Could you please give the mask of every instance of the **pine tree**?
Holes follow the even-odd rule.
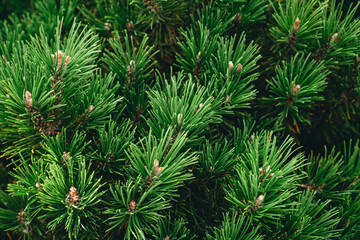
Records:
[[[173,0],[91,0],[4,0],[0,8],[0,188],[0,239],[202,239],[357,239],[360,235],[360,57],[360,3],[340,0]]]

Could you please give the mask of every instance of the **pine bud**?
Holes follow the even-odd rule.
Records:
[[[37,190],[42,190],[41,186],[39,182],[37,182],[35,186],[39,189]]]
[[[69,56],[67,56],[65,60],[64,66],[65,65],[70,61],[71,57]]]
[[[203,104],[204,103],[200,103],[198,108],[196,109],[195,114],[202,108]]]
[[[196,61],[199,62],[200,62],[201,51],[199,51],[196,57]]]
[[[163,167],[158,167],[155,169],[154,176],[156,176],[165,168]]]
[[[266,173],[268,173],[270,170],[270,164],[266,169]]]
[[[291,93],[294,94],[295,94],[300,90],[301,86],[299,85],[297,85],[294,83]]]
[[[241,20],[242,18],[242,14],[240,13],[236,13],[235,17],[233,21],[234,24],[238,24]]]
[[[19,222],[25,224],[26,220],[25,219],[25,211],[21,210],[23,211],[21,211],[18,213],[18,217],[17,218]]]
[[[88,113],[89,115],[91,113],[94,108],[94,106],[92,104],[89,108]]]
[[[255,137],[255,135],[253,133],[250,137],[250,141],[249,139],[250,143],[254,141]],[[261,169],[262,169],[262,168],[261,167]]]
[[[31,108],[32,106],[32,96],[30,92],[26,90],[25,95],[25,103],[28,108]]]
[[[76,188],[72,186],[70,189],[70,191],[67,196],[67,202],[71,203],[72,204],[77,204],[80,200],[80,196],[79,198],[78,192]]]
[[[238,64],[236,71],[236,73],[239,73],[243,68],[242,64]]]
[[[181,122],[181,121],[183,114],[178,114],[177,119],[178,124],[182,123]]]
[[[134,212],[136,208],[136,202],[133,200],[132,200],[129,205],[129,208],[128,209],[130,213],[134,213]]]
[[[134,74],[136,70],[136,65],[134,60],[131,60],[128,67],[127,68],[127,72],[130,74]]]
[[[129,31],[133,31],[134,29],[134,25],[133,21],[129,21],[131,22],[127,23],[127,27]]]
[[[271,173],[268,177],[267,179],[269,179],[274,176],[274,173]]]
[[[153,165],[154,168],[158,168],[159,167],[159,163],[157,159],[155,159]]]
[[[3,60],[4,58],[5,63],[9,64],[9,63],[4,55],[2,55]]]
[[[256,206],[257,206],[261,205],[264,199],[264,197],[265,196],[261,195],[257,198],[256,202]]]
[[[231,71],[233,69],[234,65],[232,61],[229,61],[228,66],[229,71]]]
[[[297,33],[299,29],[300,21],[300,20],[301,19],[297,18],[294,25],[294,32]]]
[[[259,169],[259,173],[262,178],[263,175],[263,168],[261,166]]]
[[[165,240],[169,240],[171,239],[167,236],[163,239]]]
[[[10,95],[8,94],[6,94],[6,97],[10,98]]]
[[[230,103],[231,99],[229,95],[226,97],[226,102],[229,103]]]
[[[68,158],[68,153],[64,152],[63,153],[62,157],[65,159],[63,160],[67,160]]]
[[[65,53],[61,52],[63,51],[58,50],[55,54],[51,54],[53,60],[55,65],[57,64],[57,69],[55,69],[59,72],[60,71],[63,59],[65,57]],[[65,59],[64,66],[65,68],[65,65],[69,62],[71,58],[68,55]]]
[[[76,193],[77,191],[78,190],[74,187],[71,187],[70,190],[71,193]]]
[[[330,42],[336,41],[334,40],[337,38],[338,34],[337,32],[333,34],[331,38],[331,41]]]
[[[111,26],[110,23],[105,23],[104,26],[107,31],[110,31],[111,30]]]

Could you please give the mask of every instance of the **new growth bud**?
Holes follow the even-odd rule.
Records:
[[[180,124],[182,119],[183,114],[178,114],[177,117],[177,123]]]
[[[200,62],[201,51],[199,51],[196,57],[196,61],[199,62]]]
[[[136,208],[136,202],[133,200],[132,200],[129,205],[128,209],[130,213],[134,213],[134,212]]]
[[[334,40],[336,44],[340,39],[337,39],[338,35],[337,31],[336,33],[333,34],[331,38],[331,41],[329,42],[334,42]]]
[[[111,24],[109,23],[105,23],[104,26],[107,31],[110,31],[111,29]]]
[[[294,25],[294,32],[297,33],[299,29],[300,24],[300,20],[301,19],[297,18]]]
[[[257,198],[256,202],[256,206],[260,206],[262,204],[264,199],[264,195],[261,195]]]
[[[153,164],[154,172],[153,177],[157,176],[164,168],[163,167],[159,167],[159,161],[156,159],[155,159]]]
[[[229,71],[231,71],[233,69],[234,65],[232,61],[229,61],[228,66]]]
[[[67,196],[67,202],[71,203],[72,204],[77,204],[80,200],[80,196],[79,198],[78,192],[76,188],[72,186],[70,189],[70,190]]]
[[[88,111],[88,114],[90,114],[94,108],[93,104],[92,106],[91,104]]]
[[[133,21],[131,21],[128,23],[127,24],[128,31],[133,31],[134,29],[134,25]]]
[[[64,57],[65,57],[64,65],[63,66],[65,67],[67,65],[71,58],[70,56],[65,56],[65,52],[64,54],[63,52],[59,50],[55,54],[51,54],[53,60],[55,65],[57,64],[56,72],[57,71],[58,73],[61,69],[62,62]]]
[[[243,69],[243,65],[242,64],[238,64],[236,71],[236,73],[238,73]]]
[[[297,85],[294,83],[292,88],[291,91],[292,94],[296,94],[300,89],[301,87],[298,83]]]
[[[26,90],[25,95],[25,103],[28,108],[31,108],[32,106],[32,96],[30,92]]]

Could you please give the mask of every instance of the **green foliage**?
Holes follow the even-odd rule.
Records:
[[[245,215],[241,215],[235,212],[233,212],[231,216],[228,214],[224,215],[224,220],[221,226],[218,228],[213,229],[213,235],[208,234],[206,239],[228,239],[249,240],[260,240],[264,238],[257,234],[258,229],[259,231],[259,226],[255,228],[251,228],[251,223]]]
[[[314,196],[315,194],[310,191],[304,191],[304,193],[300,194],[296,203],[297,204],[293,206],[294,210],[284,221],[284,226],[278,225],[278,233],[279,239],[334,239],[335,237],[339,237],[339,230],[333,228],[338,224],[340,219],[337,216],[339,212],[335,207],[329,210],[326,208],[330,203],[329,199],[323,202],[321,200],[313,201]]]
[[[270,89],[270,97],[263,100],[274,105],[272,110],[278,113],[276,125],[280,125],[287,121],[292,126],[296,125],[298,121],[310,124],[310,121],[305,117],[311,113],[309,111],[316,102],[324,99],[320,94],[324,89],[326,85],[326,78],[327,72],[324,67],[323,63],[318,64],[314,61],[309,59],[311,56],[297,55],[288,63],[282,61],[282,66],[276,69],[276,77],[269,81]]]
[[[321,21],[320,21],[323,10],[326,6],[326,2],[321,3],[318,0],[300,1],[285,0],[284,6],[280,0],[279,3],[272,3],[272,7],[275,12],[273,15],[275,21],[277,25],[270,29],[271,35],[279,42],[285,44],[285,43],[292,47],[303,49],[307,47],[315,40],[317,31],[321,29]]]
[[[42,206],[43,213],[39,217],[50,221],[46,224],[50,231],[54,231],[59,225],[64,226],[69,238],[85,238],[88,236],[97,236],[96,222],[101,220],[99,208],[95,207],[101,203],[101,197],[105,192],[100,190],[102,184],[100,184],[101,178],[94,180],[94,173],[89,173],[89,167],[85,166],[85,161],[81,160],[76,167],[71,157],[65,163],[67,168],[64,169],[57,164],[50,164],[48,167],[47,176],[42,183],[40,183],[39,195],[38,197]]]
[[[62,43],[60,35],[61,27],[57,29],[56,41],[52,43],[46,36],[45,32],[41,31],[40,37],[34,37],[29,44],[19,44],[19,49],[15,51],[11,59],[1,62],[0,101],[1,109],[0,114],[1,118],[0,125],[3,130],[0,134],[0,139],[5,142],[16,142],[5,151],[5,155],[14,155],[20,152],[27,154],[41,142],[42,134],[50,136],[61,132],[61,126],[75,130],[86,130],[95,128],[104,124],[107,120],[109,115],[115,108],[120,99],[115,95],[118,85],[114,85],[114,75],[109,74],[103,78],[100,71],[96,67],[95,62],[98,52],[97,38],[92,31],[85,28],[81,29],[80,24],[74,23],[67,38]]]
[[[360,130],[360,36],[359,3],[339,0],[193,0],[91,0],[44,0],[14,1],[2,0],[0,29],[0,239],[302,239],[357,239],[360,234]]]
[[[248,141],[245,152],[240,158],[233,177],[229,177],[228,189],[226,198],[236,210],[249,216],[253,221],[262,223],[262,226],[270,230],[273,227],[277,225],[277,220],[290,213],[293,203],[288,200],[295,194],[295,181],[302,177],[294,173],[303,163],[304,159],[303,155],[294,153],[293,144],[291,139],[286,139],[278,148],[276,144],[276,137],[271,138],[271,133],[265,132],[260,135],[256,135],[252,141]]]
[[[205,88],[200,85],[195,83],[190,79],[186,81],[181,88],[181,84],[186,76],[180,73],[179,75],[171,78],[170,83],[166,80],[162,83],[160,78],[155,89],[149,91],[148,93],[151,107],[150,116],[146,121],[156,136],[160,137],[162,130],[171,127],[175,130],[174,134],[175,138],[179,133],[186,133],[189,140],[188,142],[193,142],[198,141],[201,135],[208,129],[210,123],[214,123],[221,122],[221,119],[216,110],[219,106],[221,102],[208,95]]]

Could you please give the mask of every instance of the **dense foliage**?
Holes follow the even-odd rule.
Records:
[[[360,235],[360,59],[360,3],[337,0],[91,0],[3,0],[0,6],[0,151],[0,239],[249,239],[357,239]]]

